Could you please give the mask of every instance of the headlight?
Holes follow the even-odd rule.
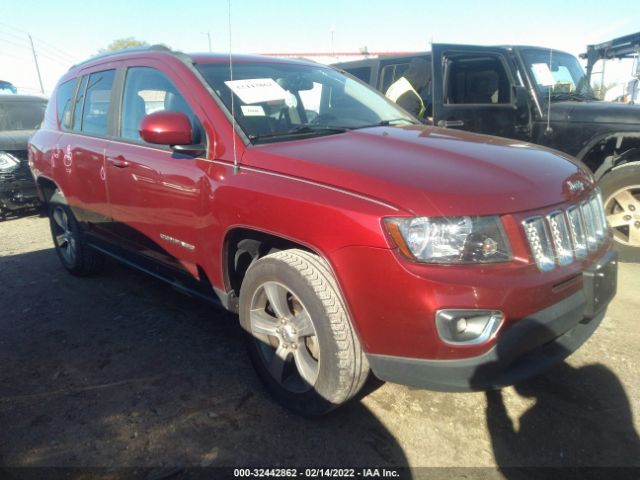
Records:
[[[410,218],[402,217],[386,218],[384,222],[390,235],[401,251],[406,257],[420,262],[446,264],[503,262],[512,259],[509,243],[503,230],[500,219],[496,216],[482,217],[465,217],[416,217]]]
[[[10,171],[18,165],[19,165],[20,161],[10,154],[6,152],[0,152],[0,172]]]

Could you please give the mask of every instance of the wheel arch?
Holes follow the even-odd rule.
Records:
[[[582,161],[593,173],[598,181],[607,173],[614,168],[620,165],[631,161],[640,160],[640,132],[618,131],[620,132],[610,132],[593,137],[590,141],[575,157]]]
[[[59,192],[63,198],[64,195],[58,185],[51,179],[47,177],[43,176],[39,176],[36,181],[38,195],[41,201],[48,204],[53,195],[57,192]]]
[[[310,252],[323,259],[332,271],[331,264],[318,248],[309,245],[299,240],[289,238],[273,233],[245,227],[234,227],[227,231],[223,244],[223,252],[221,265],[223,269],[223,277],[225,284],[225,288],[231,297],[237,299],[229,304],[230,310],[237,310],[237,300],[243,280],[248,269],[254,262],[268,254],[277,251],[295,248]]]

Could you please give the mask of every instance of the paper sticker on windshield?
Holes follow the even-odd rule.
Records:
[[[287,96],[286,91],[271,78],[262,78],[258,79],[253,79],[226,81],[225,84],[245,103],[249,104],[273,101],[278,100],[284,100]]]
[[[243,116],[247,117],[252,116],[265,116],[265,113],[263,107],[259,105],[242,105],[241,108]]]
[[[548,65],[545,63],[538,63],[532,65],[532,70],[536,78],[536,82],[540,85],[545,86],[551,86],[555,84],[555,81],[553,75],[550,70]]]

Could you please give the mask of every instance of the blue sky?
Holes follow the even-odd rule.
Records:
[[[403,0],[399,1],[359,0],[286,1],[282,0],[231,0],[232,18],[232,49],[237,52],[247,53],[356,51],[365,46],[371,51],[411,51],[428,50],[430,42],[493,44],[519,43],[560,48],[575,54],[582,52],[586,44],[595,43],[640,30],[640,2],[630,0],[588,1],[563,0],[507,1],[457,1]],[[175,49],[191,52],[208,50],[206,31],[210,33],[214,51],[229,51],[228,0],[184,0],[180,1],[118,0],[101,1],[59,0],[55,1],[3,0],[0,9],[0,79],[12,81],[24,89],[38,89],[27,33],[33,36],[40,63],[45,90],[50,91],[59,77],[73,63],[88,58],[115,39],[130,36],[152,43],[164,43]]]

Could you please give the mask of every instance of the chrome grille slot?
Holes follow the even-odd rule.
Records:
[[[564,213],[561,211],[557,211],[547,215],[547,221],[549,225],[554,248],[555,250],[555,258],[557,263],[562,266],[572,263],[574,259],[570,235]]]
[[[576,258],[582,258],[586,256],[587,252],[587,245],[586,236],[583,219],[579,209],[576,205],[568,208],[567,213],[570,229],[572,242]]]
[[[580,208],[584,221],[585,228],[587,241],[587,247],[589,251],[595,251],[597,244],[596,232],[595,219],[593,213],[590,207],[589,202],[585,201],[580,203]]]
[[[555,267],[555,263],[553,257],[551,244],[544,219],[541,217],[533,217],[524,221],[525,230],[536,264],[540,270],[545,271],[551,270]]]
[[[595,227],[595,231],[596,241],[598,245],[604,238],[606,234],[606,220],[603,221],[603,215],[601,215],[600,208],[602,204],[600,200],[596,195],[590,199],[588,203],[591,209],[592,214],[594,219]]]
[[[557,210],[549,213],[545,216],[537,216],[528,218],[523,221],[523,225],[528,243],[536,265],[542,271],[549,271],[557,266],[565,266],[571,264],[574,260],[584,258],[589,251],[595,251],[608,236],[608,228],[601,197],[599,193],[593,195],[578,205],[572,205],[565,210]]]

